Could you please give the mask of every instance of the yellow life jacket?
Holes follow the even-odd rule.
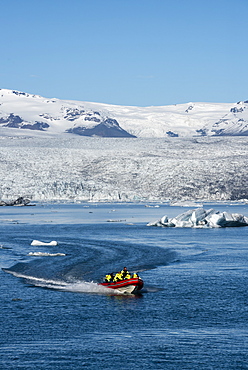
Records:
[[[110,274],[107,274],[105,277],[105,281],[108,282],[110,282],[112,278]]]
[[[130,274],[126,269],[126,271],[122,270],[121,273],[122,279],[130,279]],[[128,275],[129,277],[127,277]]]
[[[116,273],[116,274],[113,281],[115,282],[116,281],[122,280],[122,274],[120,273]]]

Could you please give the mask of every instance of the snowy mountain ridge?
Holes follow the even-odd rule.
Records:
[[[14,90],[0,89],[0,127],[12,129],[17,128],[25,130],[33,130],[53,134],[70,133],[83,136],[145,138],[182,137],[205,136],[248,136],[248,101],[242,101],[235,103],[196,103],[178,104],[167,106],[140,107],[111,105],[107,104],[44,98],[40,96]]]

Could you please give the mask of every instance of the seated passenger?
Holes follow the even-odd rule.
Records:
[[[107,274],[105,277],[105,282],[111,282],[112,280],[111,274]]]
[[[126,267],[125,266],[121,272],[122,276],[122,279],[128,279],[126,278],[130,279],[130,275]],[[129,277],[126,276],[129,275]]]
[[[123,280],[122,279],[122,274],[120,270],[119,272],[117,272],[115,276],[113,281],[115,282]]]
[[[139,278],[139,275],[136,273],[134,273],[133,276],[133,278]]]
[[[105,278],[105,282],[109,282],[107,283],[112,282],[113,282],[115,276],[113,272],[111,273],[106,275]]]

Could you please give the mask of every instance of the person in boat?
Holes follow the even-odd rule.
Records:
[[[106,283],[111,282],[111,275],[109,274],[108,273],[105,277],[105,282],[108,282]]]
[[[116,273],[114,278],[113,281],[114,282],[120,281],[123,280],[122,276],[122,272],[120,271]]]
[[[130,279],[131,277],[131,276],[128,270],[127,271],[127,267],[124,267],[122,271],[121,272],[123,281],[125,279]]]
[[[133,273],[133,278],[139,278],[139,275],[137,273]]]
[[[126,280],[127,279],[131,279],[131,274],[128,272],[125,277],[124,279]]]
[[[110,273],[112,274],[107,274],[105,277],[105,282],[109,282],[107,283],[113,282],[115,276],[114,273]]]

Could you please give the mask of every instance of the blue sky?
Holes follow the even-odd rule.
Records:
[[[248,99],[248,49],[247,45],[248,29],[248,0],[242,0],[112,0],[1,0],[1,29],[0,88],[18,90],[51,98],[97,102],[122,105],[145,106],[167,105],[191,102],[234,102]]]

